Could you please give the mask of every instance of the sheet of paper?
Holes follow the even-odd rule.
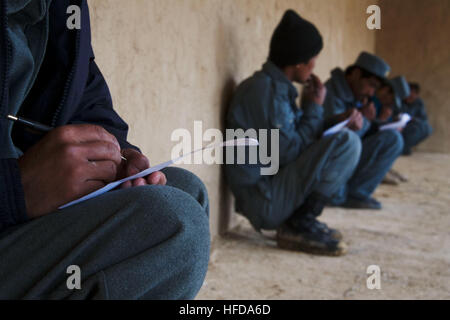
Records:
[[[231,140],[219,143],[209,145],[201,149],[198,149],[174,159],[168,161],[147,169],[137,174],[114,182],[110,183],[104,187],[76,200],[62,206],[58,209],[63,209],[87,200],[94,198],[107,192],[117,187],[123,183],[127,181],[148,176],[149,175],[154,172],[159,171],[177,162],[178,161],[195,153],[203,151],[207,149],[211,149],[223,147],[238,146],[258,146],[259,144],[256,139],[246,138],[241,139]]]
[[[346,127],[350,120],[351,119],[348,119],[344,121],[339,123],[325,131],[323,134],[323,137],[329,136],[334,134],[340,131]]]
[[[402,114],[401,113],[400,119],[399,121],[391,123],[384,125],[379,128],[380,131],[388,130],[392,130],[401,129],[405,127],[411,120],[412,119],[410,115],[406,113]]]

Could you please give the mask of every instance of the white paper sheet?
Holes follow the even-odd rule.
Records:
[[[399,121],[391,123],[384,125],[379,128],[380,131],[388,130],[392,130],[401,129],[405,127],[411,120],[412,119],[410,115],[406,113],[402,114],[401,113],[400,119]]]
[[[222,147],[239,146],[258,146],[259,144],[256,139],[245,138],[239,139],[226,141],[221,143],[212,144],[205,147],[201,149],[195,150],[192,152],[181,156],[175,159],[168,161],[147,169],[137,174],[114,182],[110,183],[104,187],[76,200],[62,206],[58,209],[63,209],[87,200],[94,198],[107,192],[117,187],[123,183],[127,181],[148,176],[149,175],[154,172],[159,171],[169,166],[186,157],[198,152],[208,149],[218,148]]]
[[[350,120],[351,119],[348,119],[344,121],[339,123],[325,131],[323,134],[323,137],[329,136],[334,134],[340,131],[346,127]]]

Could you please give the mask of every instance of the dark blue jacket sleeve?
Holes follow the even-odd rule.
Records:
[[[297,133],[301,136],[303,143],[304,147],[308,146],[319,138],[323,131],[323,107],[312,102],[303,103],[302,108],[303,113],[301,117],[297,120]]]
[[[19,168],[18,167],[18,163],[16,159],[0,159],[0,232],[6,228],[26,221],[28,219],[26,213],[25,203]]]
[[[140,150],[127,141],[128,126],[114,110],[109,89],[103,75],[92,57],[90,64],[88,78],[81,102],[75,115],[70,121],[70,123],[86,123],[100,125],[116,137],[122,148],[132,148]]]

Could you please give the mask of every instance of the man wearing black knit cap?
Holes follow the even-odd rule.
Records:
[[[322,37],[314,25],[303,19],[292,10],[287,10],[271,39],[269,59],[259,71],[239,85],[233,97],[227,119],[227,128],[249,130],[279,130],[279,171],[273,175],[261,175],[262,164],[252,165],[226,164],[226,176],[236,200],[236,210],[247,218],[256,230],[277,230],[277,244],[282,248],[318,254],[335,256],[345,254],[346,248],[339,231],[331,229],[317,220],[326,202],[335,195],[351,176],[358,162],[361,149],[360,138],[355,134],[348,130],[320,139],[323,132],[323,111],[322,107],[327,91],[318,78],[312,73],[318,56],[323,46]],[[293,84],[295,82],[304,85],[300,109],[296,103],[298,93]],[[272,144],[269,149],[274,150]]]

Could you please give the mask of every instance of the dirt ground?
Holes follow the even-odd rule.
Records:
[[[197,299],[450,299],[450,155],[417,153],[410,157],[401,157],[395,165],[395,169],[408,177],[409,181],[399,186],[380,185],[374,196],[383,202],[384,210],[378,211],[346,210],[326,207],[321,219],[329,225],[341,231],[349,247],[348,255],[341,257],[321,257],[277,249],[273,234],[261,235],[254,231],[244,218],[239,218],[239,225],[225,236],[214,240],[209,268],[206,279]],[[371,265],[378,265],[381,270],[381,289],[369,290],[366,283],[369,276],[366,268]]]

